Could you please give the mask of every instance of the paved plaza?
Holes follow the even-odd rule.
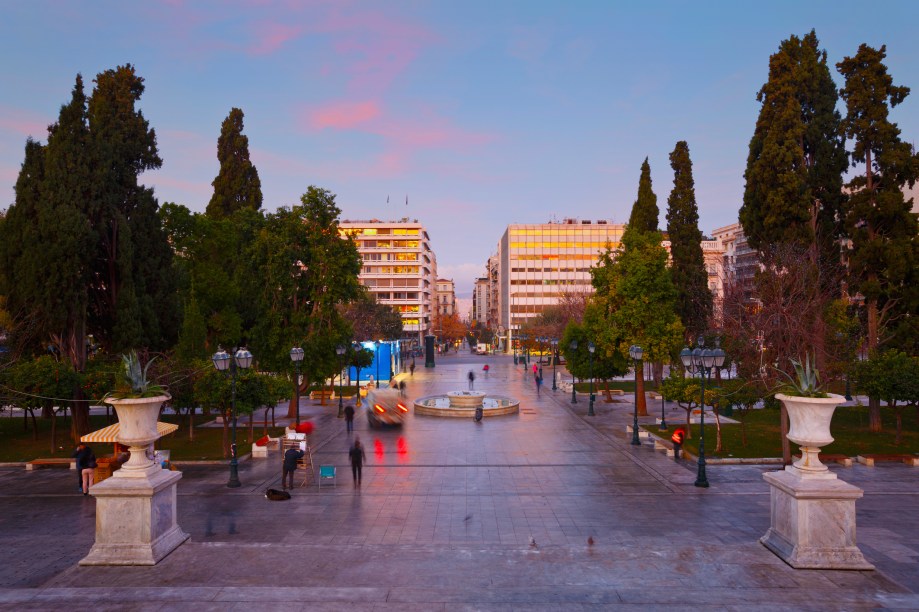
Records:
[[[76,493],[73,471],[0,468],[0,610],[48,610],[79,607],[91,610],[342,610],[593,609],[611,607],[678,610],[812,610],[919,609],[919,469],[898,465],[832,467],[842,479],[866,490],[858,505],[858,544],[877,572],[794,570],[757,542],[769,527],[769,490],[761,475],[777,466],[708,466],[711,489],[694,488],[695,464],[676,462],[647,446],[631,447],[624,428],[631,420],[631,399],[607,405],[599,396],[594,417],[586,417],[587,397],[570,405],[570,393],[551,391],[551,368],[543,369],[547,383],[538,397],[532,376],[506,357],[460,356],[439,357],[435,369],[418,368],[407,381],[409,397],[466,389],[466,372],[476,370],[476,389],[520,398],[520,415],[488,418],[481,422],[410,415],[402,430],[370,431],[363,411],[356,418],[356,432],[365,443],[368,458],[360,491],[353,486],[346,456],[351,439],[333,407],[303,406],[318,428],[313,436],[315,464],[338,466],[337,486],[297,488],[291,501],[271,502],[263,491],[280,483],[280,456],[241,462],[242,489],[226,489],[227,466],[182,466],[177,521],[192,538],[155,567],[78,567],[94,540],[95,500]],[[485,361],[492,367],[487,379],[481,370]],[[681,410],[667,413],[678,421]]]

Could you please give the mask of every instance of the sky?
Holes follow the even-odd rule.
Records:
[[[677,141],[686,140],[690,147],[702,232],[735,222],[742,199],[747,149],[759,109],[756,94],[767,78],[769,57],[784,39],[815,29],[832,67],[862,44],[887,45],[887,66],[896,84],[912,87],[915,93],[891,112],[907,141],[919,143],[919,2],[822,1],[654,2],[501,0],[353,2],[276,0],[163,2],[0,0],[0,209],[11,204],[27,136],[46,142],[46,129],[69,98],[77,72],[90,84],[96,73],[131,62],[147,86],[139,105],[157,136],[163,167],[140,176],[162,202],[178,202],[197,212],[205,210],[217,171],[216,145],[221,123],[233,106],[243,109],[252,160],[260,174],[266,210],[293,205],[311,184],[333,191],[343,219],[419,219],[429,231],[440,277],[455,279],[458,297],[467,299],[508,223],[544,223],[569,217],[626,221],[636,196],[641,162],[648,156],[663,223],[673,176],[668,156]]]

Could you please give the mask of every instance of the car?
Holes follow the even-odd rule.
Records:
[[[367,413],[370,426],[375,429],[383,427],[400,427],[403,423],[404,417],[409,410],[406,400],[400,394],[398,390],[392,389],[374,389],[368,393],[367,398],[368,409]]]

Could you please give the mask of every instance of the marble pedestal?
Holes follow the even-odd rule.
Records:
[[[810,474],[790,465],[783,472],[764,473],[764,478],[771,486],[771,527],[759,541],[795,569],[825,569],[870,570],[874,568],[864,557],[856,545],[856,516],[855,501],[864,494],[861,489],[837,479],[834,473],[827,471]]]
[[[123,468],[101,483],[90,488],[90,492],[96,499],[96,532],[95,543],[87,556],[78,563],[81,565],[154,565],[190,537],[176,524],[176,501],[177,483],[182,477],[181,472],[165,470],[158,465],[151,465],[145,469],[128,471]]]

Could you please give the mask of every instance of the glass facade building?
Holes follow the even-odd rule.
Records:
[[[625,226],[604,220],[581,220],[567,219],[562,221],[542,224],[516,224],[508,226],[498,245],[497,264],[497,296],[498,324],[512,333],[524,326],[528,320],[538,316],[547,306],[556,305],[564,293],[592,292],[590,271],[606,248],[618,249]]]

